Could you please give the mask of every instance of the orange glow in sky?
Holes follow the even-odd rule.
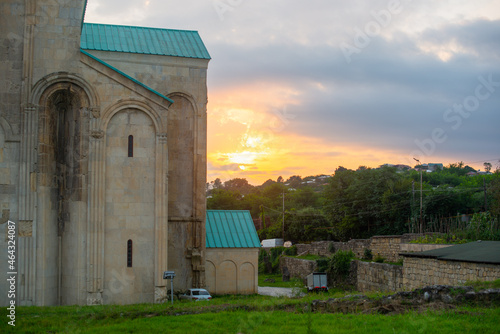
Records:
[[[275,180],[280,176],[286,179],[293,175],[307,176],[322,174],[333,174],[338,165],[355,169],[361,165],[366,165],[371,167],[386,163],[394,163],[394,159],[402,159],[393,152],[375,151],[362,147],[333,145],[318,138],[304,137],[287,131],[287,126],[297,116],[286,112],[286,105],[298,103],[298,93],[285,86],[272,85],[263,91],[262,87],[246,87],[228,92],[210,92],[210,100],[208,108],[208,168],[207,183],[218,178],[224,181],[234,178],[246,178],[251,184],[259,185],[269,179]]]

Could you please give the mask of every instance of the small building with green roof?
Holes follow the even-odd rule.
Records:
[[[207,210],[206,229],[206,262],[205,266],[206,282],[206,287],[209,292],[213,294],[252,294],[257,293],[258,285],[258,257],[260,242],[250,212],[246,210]]]

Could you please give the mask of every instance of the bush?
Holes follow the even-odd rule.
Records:
[[[371,249],[365,248],[364,251],[363,259],[366,260],[371,260],[373,259],[373,255]]]
[[[284,248],[286,249],[284,251],[285,255],[290,256],[296,256],[297,254],[297,249],[296,245],[294,245],[288,248]]]
[[[339,279],[346,279],[349,274],[351,261],[355,256],[352,251],[344,251],[338,250],[332,257],[329,264],[329,273],[333,275],[334,278]]]
[[[335,246],[333,242],[330,242],[328,246],[328,251],[333,254],[336,251]]]
[[[316,271],[319,272],[327,272],[329,267],[329,261],[331,261],[327,258],[316,259],[317,268]]]
[[[379,263],[383,263],[385,260],[385,258],[381,256],[378,253],[374,259],[375,262]]]

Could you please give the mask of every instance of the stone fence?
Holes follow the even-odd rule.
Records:
[[[287,268],[291,278],[293,277],[302,279],[306,279],[307,275],[315,271],[317,266],[315,261],[311,260],[307,260],[289,257],[284,256],[280,258],[280,272],[284,272],[283,268],[285,267]]]
[[[449,261],[430,258],[405,257],[403,267],[403,285],[405,289],[409,290],[422,287],[428,285],[457,285],[462,284],[468,281],[492,281],[500,278],[500,265],[457,261]]]
[[[367,262],[356,260],[351,262],[351,272],[348,283],[355,286],[359,292],[371,291],[394,291],[411,290],[430,285],[458,285],[470,281],[489,281],[500,279],[500,265],[452,261],[447,261],[429,258],[405,257],[403,266],[383,263]],[[305,280],[308,275],[317,269],[316,261],[293,258],[284,256],[280,260],[280,270],[286,267],[291,276]],[[328,280],[332,281],[333,277]]]
[[[370,249],[374,257],[378,255],[382,257],[387,261],[396,262],[403,258],[398,254],[405,251],[410,251],[407,249],[403,250],[401,245],[406,244],[426,234],[404,234],[402,235],[380,236],[375,236],[369,239],[353,239],[346,242],[321,241],[308,244],[296,244],[298,254],[312,254],[324,256],[331,256],[330,248],[333,247],[335,251],[341,250],[346,251],[352,250],[357,258],[363,258],[364,256],[365,249]],[[433,249],[447,246],[449,245],[438,245],[423,250]]]
[[[370,291],[401,291],[403,288],[403,266],[381,263],[358,261],[351,261],[351,267],[356,267],[357,276],[357,281],[355,282],[356,290],[361,292]]]

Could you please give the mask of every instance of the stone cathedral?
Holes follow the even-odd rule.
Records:
[[[8,282],[8,223],[13,222],[16,227],[16,305],[126,304],[159,302],[166,298],[171,282],[163,279],[163,271],[175,271],[174,290],[205,286],[205,209],[207,106],[207,69],[210,56],[197,32],[152,28],[84,23],[86,0],[1,0],[0,9],[0,201],[1,208],[0,269],[0,304],[7,305]]]

